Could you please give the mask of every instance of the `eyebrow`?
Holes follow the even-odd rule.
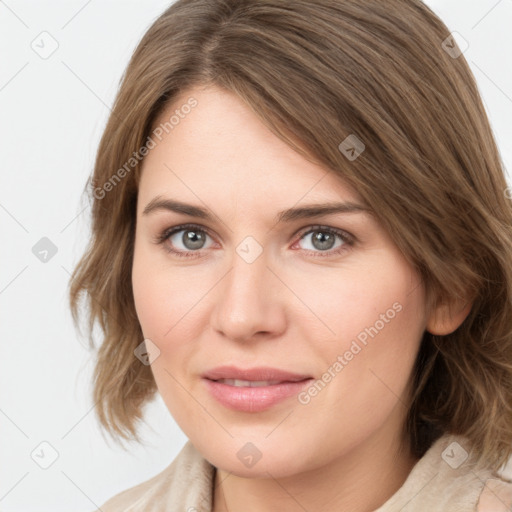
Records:
[[[372,211],[369,207],[353,202],[334,202],[314,204],[291,208],[280,212],[276,216],[275,223],[284,222],[289,222],[300,219],[305,219],[325,215],[329,215],[337,213],[369,213]],[[207,220],[213,220],[213,217],[207,209],[172,199],[157,196],[147,204],[142,213],[145,216],[161,210],[179,213]]]

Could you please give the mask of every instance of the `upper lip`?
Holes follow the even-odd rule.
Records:
[[[296,382],[311,378],[309,375],[294,373],[279,369],[268,367],[257,367],[245,369],[238,368],[234,366],[221,366],[209,370],[202,374],[202,377],[210,380],[231,379],[253,381],[269,381],[292,382]]]

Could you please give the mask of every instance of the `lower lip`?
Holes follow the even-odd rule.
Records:
[[[299,382],[286,382],[269,386],[253,387],[237,387],[214,381],[207,379],[203,379],[213,397],[224,406],[230,409],[245,412],[258,412],[263,411],[288,398],[296,395],[314,380],[310,378]]]

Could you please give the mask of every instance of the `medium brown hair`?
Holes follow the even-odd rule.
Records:
[[[423,279],[429,309],[454,297],[473,301],[471,312],[459,328],[447,336],[437,336],[425,331],[411,379],[411,400],[404,431],[415,455],[420,457],[443,432],[467,436],[478,458],[496,469],[507,461],[512,451],[512,208],[504,193],[507,186],[500,157],[475,80],[463,55],[458,55],[446,26],[421,0],[205,0],[177,0],[153,23],[138,45],[125,72],[112,111],[99,146],[93,175],[86,187],[92,210],[92,236],[87,250],[75,268],[70,285],[70,303],[76,324],[80,294],[86,291],[88,326],[93,346],[92,329],[97,320],[103,332],[94,375],[94,397],[100,422],[112,434],[137,439],[137,422],[143,418],[143,405],[155,395],[156,385],[150,368],[134,357],[134,349],[144,340],[135,310],[131,276],[141,159],[125,165],[148,141],[156,119],[176,96],[194,86],[213,84],[239,96],[275,134],[307,158],[320,162],[355,188]],[[354,135],[366,146],[356,159],[347,159],[339,144]]]

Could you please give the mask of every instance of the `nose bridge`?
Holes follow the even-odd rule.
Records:
[[[241,340],[247,339],[259,332],[271,333],[280,330],[283,326],[284,317],[274,285],[272,272],[267,268],[268,263],[268,256],[261,246],[257,246],[254,240],[245,239],[233,251],[231,269],[223,279],[213,317],[213,322],[215,329],[230,338]]]

